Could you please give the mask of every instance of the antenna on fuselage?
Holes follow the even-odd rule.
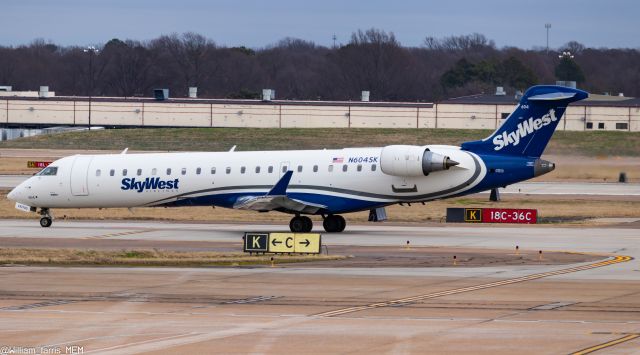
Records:
[[[233,145],[229,151],[230,152],[234,152],[237,146],[235,144],[234,147]]]
[[[124,149],[120,154],[126,154],[128,150],[128,147]]]

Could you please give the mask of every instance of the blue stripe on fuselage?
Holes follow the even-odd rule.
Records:
[[[471,189],[455,196],[460,196],[489,190],[498,187],[502,187],[526,180],[534,177],[534,165],[537,158],[527,157],[509,156],[493,154],[483,154],[478,156],[483,160],[487,170],[485,177],[475,186]]]
[[[327,206],[327,211],[333,213],[345,213],[366,210],[388,205],[388,203],[336,196],[324,194],[302,193],[291,192],[286,195],[290,198],[306,202]],[[207,195],[187,198],[164,204],[166,206],[216,206],[228,208],[233,208],[236,202],[240,198],[250,196],[264,196],[265,192],[243,192],[239,193],[224,193]]]

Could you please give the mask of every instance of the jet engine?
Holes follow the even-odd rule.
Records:
[[[381,153],[380,162],[380,167],[383,173],[395,176],[426,176],[432,172],[446,170],[453,166],[460,164],[448,157],[431,151],[427,148],[422,146],[398,145],[391,145],[383,148]]]

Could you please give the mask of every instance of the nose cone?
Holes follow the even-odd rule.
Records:
[[[9,192],[7,196],[8,199],[14,201],[16,201],[18,193],[16,192],[17,188],[15,188]]]

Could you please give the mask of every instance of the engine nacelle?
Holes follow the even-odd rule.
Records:
[[[443,155],[429,151],[427,147],[404,145],[391,145],[383,148],[381,153],[380,162],[380,167],[383,173],[395,176],[425,176],[432,172],[446,170],[453,166],[460,164]]]

